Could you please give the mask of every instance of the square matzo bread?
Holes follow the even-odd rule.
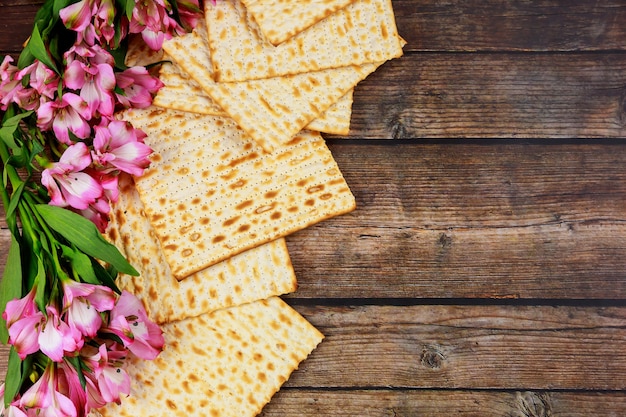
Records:
[[[300,0],[296,1],[290,0],[241,0],[247,10],[259,27],[266,39],[274,45],[281,43],[327,17],[338,10],[355,1],[356,0]]]
[[[391,0],[358,0],[276,47],[267,41],[252,18],[247,15],[246,10],[240,0],[230,0],[205,4],[205,12],[208,29],[208,39],[215,80],[221,82],[231,82],[274,77],[370,63],[379,63],[401,56],[404,42],[398,35]]]
[[[177,110],[212,115],[228,116],[220,106],[205,92],[195,79],[191,77],[174,62],[167,62],[162,64],[159,74],[160,80],[165,84],[158,92],[154,99],[153,104],[157,106]],[[305,129],[334,134],[349,134],[350,120],[352,111],[353,95],[353,89],[351,89],[317,118],[311,121]]]
[[[289,143],[270,154],[265,152],[230,119],[151,107],[147,109],[135,109],[124,112],[122,117],[147,134],[145,141],[154,151],[151,157],[151,166],[135,181],[148,218],[153,226],[173,275],[180,279],[241,252],[307,227],[322,220],[353,210],[355,205],[354,197],[323,139],[318,133],[303,131],[294,137]]]
[[[173,275],[165,259],[154,230],[144,211],[143,205],[131,177],[126,174],[119,177],[120,193],[119,198],[112,208],[111,218],[106,235],[141,274],[137,277],[122,275],[118,278],[118,286],[136,295],[143,303],[150,317],[158,323],[165,323],[199,315],[221,309],[295,291],[297,286],[296,279],[284,239],[278,239],[243,252],[191,275],[183,281],[178,281]]]
[[[267,300],[263,300],[164,325],[165,349],[155,360],[149,361],[133,358],[127,369],[131,382],[131,391],[129,396],[122,399],[121,405],[112,403],[93,413],[102,417],[135,417],[139,416],[162,417],[216,416],[225,417],[252,417],[258,414],[291,375],[323,339],[323,335],[294,310],[276,296]]]
[[[296,75],[241,82],[224,83],[212,81],[211,58],[208,49],[205,30],[200,22],[197,28],[191,33],[176,37],[164,43],[163,48],[172,59],[201,86],[204,90],[232,119],[267,151],[271,152],[291,139],[292,137],[344,96],[359,82],[376,69],[379,64],[369,64],[332,69]]]

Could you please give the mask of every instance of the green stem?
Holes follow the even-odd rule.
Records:
[[[14,189],[20,184],[21,180],[14,167],[6,163],[10,159],[10,154],[7,146],[4,142],[0,140],[0,158],[2,161],[4,168],[7,172],[9,180]],[[5,210],[9,207],[10,201],[10,197],[7,189],[7,185],[4,181],[4,176],[0,174],[0,186],[2,187],[1,196],[3,205]],[[15,237],[18,238],[17,220],[15,216],[8,216],[6,220],[9,228]]]
[[[8,191],[4,182],[3,175],[0,175],[0,185],[1,189],[0,192],[0,196],[2,200],[2,203],[5,209],[9,207],[10,199]],[[17,222],[15,216],[11,216],[6,218],[6,220],[10,230],[14,233],[17,232]]]
[[[7,146],[3,141],[0,141],[0,157],[2,160],[5,170],[7,171],[9,180],[14,189],[16,188],[23,182],[19,175],[14,167],[8,164],[7,163],[11,155]]]

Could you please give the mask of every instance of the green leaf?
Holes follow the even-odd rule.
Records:
[[[27,47],[35,58],[37,59],[60,75],[60,73],[50,56],[43,41],[37,25],[35,25],[30,39],[28,43]]]
[[[127,46],[125,43],[121,43],[117,48],[109,50],[109,53],[113,56],[116,69],[123,70],[128,69],[128,67],[125,63],[126,56],[127,52]],[[116,88],[120,88],[117,85]]]
[[[117,271],[114,269],[110,272],[101,265],[95,259],[91,258],[92,262],[92,267],[100,283],[110,288],[115,292],[119,294],[122,292],[118,287],[115,282],[115,278],[117,275]]]
[[[9,356],[7,372],[5,382],[4,404],[4,408],[7,409],[10,403],[15,397],[19,391],[23,381],[22,374],[22,361],[13,346],[11,346]]]
[[[18,128],[21,120],[33,114],[33,111],[29,111],[27,112],[23,112],[4,120],[0,129],[0,137],[7,145],[11,150],[18,149],[22,146],[16,142],[14,135]]]
[[[19,203],[20,199],[25,187],[26,182],[21,182],[19,185],[12,194],[11,197],[9,205],[6,209],[6,212],[5,217],[8,217],[12,215],[15,211]]]
[[[126,14],[129,20],[132,18],[133,11],[135,7],[135,1],[133,0],[126,0],[125,8]]]
[[[45,312],[48,303],[48,299],[46,295],[46,273],[43,261],[40,254],[36,254],[36,273],[34,282],[36,286],[35,300],[34,300],[40,311]]]
[[[137,276],[139,274],[128,262],[115,246],[105,240],[96,227],[92,222],[80,215],[64,208],[43,204],[39,204],[34,206],[50,227],[86,254],[110,264],[120,272],[130,275]]]
[[[92,267],[92,263],[90,258],[82,252],[65,245],[61,245],[63,256],[69,260],[72,267],[83,281],[91,284],[98,285],[100,283]]]
[[[5,311],[7,302],[23,297],[22,279],[21,250],[19,243],[16,238],[12,236],[5,268],[0,286],[0,304],[1,312]],[[6,322],[3,318],[0,318],[0,341],[6,345],[9,337]]]
[[[34,55],[32,53],[28,47],[25,47],[20,54],[18,58],[18,62],[17,64],[18,68],[22,69],[33,63],[35,59]]]

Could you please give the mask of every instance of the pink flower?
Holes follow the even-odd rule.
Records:
[[[39,348],[38,338],[40,326],[44,319],[43,313],[39,311],[34,302],[35,291],[35,287],[23,298],[9,301],[3,314],[3,317],[7,323],[9,335],[9,343],[14,346],[20,358],[23,359],[30,354],[37,352]]]
[[[65,55],[67,64],[64,75],[64,80],[67,87],[80,91],[80,96],[87,104],[89,111],[89,120],[98,114],[108,116],[113,114],[115,103],[113,93],[116,83],[113,67],[114,60],[111,54],[97,44],[89,47],[82,45],[74,45]]]
[[[59,378],[56,371],[57,367],[54,362],[50,362],[47,366],[43,374],[22,396],[19,402],[20,407],[33,408],[37,410],[37,415],[43,417],[77,417],[77,410],[72,400],[65,395],[59,392]]]
[[[164,340],[162,333],[159,327],[149,319],[145,310],[139,299],[127,291],[123,291],[111,313],[108,330],[118,336],[130,351],[140,358],[150,360],[156,358],[163,348]]]
[[[131,124],[124,121],[112,120],[113,121],[103,120],[103,123],[94,127],[95,132],[95,136],[93,144],[94,150],[92,153],[93,160],[98,164],[104,167],[112,167],[107,171],[119,170],[137,176],[142,175],[145,168],[149,166],[150,162],[148,157],[152,152],[151,148],[143,143],[145,133],[140,130],[134,129]]]
[[[95,375],[90,372],[85,374],[85,378],[86,384],[85,388],[86,390],[86,394],[85,415],[88,415],[90,410],[100,408],[106,405],[107,403],[102,396],[102,395],[95,379]]]
[[[3,319],[6,321],[8,328],[19,319],[35,315],[39,311],[35,302],[36,286],[33,286],[27,295],[22,298],[9,301],[6,306],[5,310],[2,314]]]
[[[110,203],[117,201],[119,193],[118,183],[118,179],[117,175],[110,174],[106,172],[88,168],[85,172],[89,174],[99,182],[103,189],[103,195],[85,209],[83,210],[75,210],[80,214],[94,223],[100,232],[104,234],[109,221]]]
[[[43,103],[37,111],[38,119],[37,123],[39,128],[45,131],[52,128],[58,140],[63,143],[69,145],[73,143],[68,132],[70,132],[80,139],[85,139],[91,135],[91,128],[86,120],[91,117],[90,110],[86,101],[74,93],[66,92],[61,97],[56,100]]]
[[[63,291],[64,295],[63,300],[63,305],[66,312],[66,320],[70,328],[74,329],[84,336],[95,337],[102,324],[101,312],[111,311],[115,303],[115,295],[111,289],[104,286],[85,283],[81,283],[71,280],[67,280],[62,282]]]
[[[69,29],[78,32],[84,32],[91,23],[93,15],[93,0],[81,0],[60,10],[59,15],[65,26]]]
[[[149,106],[152,102],[152,96],[164,85],[159,79],[150,75],[145,67],[136,66],[127,69],[121,72],[116,73],[117,86],[123,91],[120,93],[116,93],[117,100],[125,107],[144,108]]]
[[[103,195],[103,188],[93,177],[86,173],[81,171],[91,164],[91,158],[88,147],[83,143],[79,142],[67,148],[57,163],[53,163],[50,168],[46,168],[42,173],[41,182],[48,190],[51,199],[50,204],[63,207],[70,206],[79,210],[86,209]]]
[[[177,3],[179,15],[180,20],[183,27],[189,31],[196,27],[198,20],[202,17],[201,11],[198,0],[178,0]],[[211,1],[215,5],[215,0]]]
[[[22,83],[19,69],[12,64],[13,60],[8,54],[0,65],[0,110],[5,111],[11,103],[15,103],[28,110],[32,110],[35,106],[33,104],[35,92],[32,88],[24,86]]]
[[[0,416],[9,417],[28,417],[25,411],[19,406],[18,401],[14,401],[10,402],[8,409],[4,407],[4,403],[5,383],[1,383],[0,386]]]
[[[58,384],[58,391],[69,398],[75,406],[77,410],[77,415],[87,415],[87,394],[86,389],[83,389],[80,377],[76,368],[65,360],[58,364],[57,373],[59,383]],[[86,372],[81,376],[85,376],[90,372]]]
[[[84,342],[80,333],[70,328],[68,324],[62,321],[55,307],[49,305],[46,310],[47,312],[47,319],[43,325],[38,337],[39,348],[43,353],[55,362],[61,362],[66,352],[74,352],[80,349]]]
[[[98,360],[99,366],[94,369],[95,377],[96,377],[102,398],[107,402],[114,402],[119,403],[120,399],[120,394],[130,394],[130,378],[126,371],[121,366],[126,356],[126,351],[110,350],[104,344],[99,347],[99,356]]]
[[[44,97],[49,100],[53,100],[57,93],[60,80],[59,76],[52,70],[40,61],[36,60],[34,63],[21,70],[19,74],[20,79],[28,76],[29,84],[39,95]]]
[[[115,26],[114,22],[115,16],[115,6],[113,0],[100,0],[97,4],[97,9],[94,18],[94,26],[96,32],[99,36],[101,44],[110,45],[114,39],[115,35]],[[119,25],[123,32],[127,25]],[[125,33],[121,33],[121,38],[125,37]]]
[[[25,317],[15,322],[9,329],[9,344],[13,345],[20,358],[24,359],[29,355],[38,351],[39,349],[39,340],[38,342],[39,331],[41,324],[44,319],[44,315],[40,312],[38,312],[34,315]]]
[[[163,40],[171,38],[173,33],[183,33],[184,31],[176,21],[170,16],[171,6],[162,0],[156,0],[154,1],[138,1],[134,8],[129,28],[131,33],[140,33],[144,41],[152,50],[159,50],[162,46]]]

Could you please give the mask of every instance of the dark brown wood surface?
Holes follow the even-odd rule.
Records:
[[[288,244],[300,286],[297,292],[284,298],[327,336],[265,409],[263,416],[626,416],[626,24],[626,1],[557,0],[393,0],[399,31],[408,42],[404,57],[388,63],[357,86],[351,132],[347,137],[328,137],[329,145],[356,197],[358,209],[289,236]],[[11,0],[0,4],[0,53],[18,54],[40,1]],[[0,221],[0,270],[5,262],[10,233]]]

